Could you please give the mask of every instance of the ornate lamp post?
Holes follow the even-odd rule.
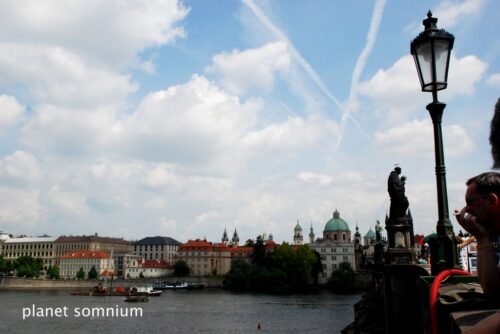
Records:
[[[430,241],[431,253],[431,274],[436,275],[444,269],[454,268],[458,266],[457,247],[452,225],[449,219],[449,215],[446,182],[446,176],[441,125],[443,113],[446,104],[438,101],[437,91],[447,88],[447,80],[450,56],[454,41],[454,36],[442,29],[436,27],[437,19],[432,17],[432,13],[428,11],[427,18],[423,22],[425,29],[411,43],[411,53],[414,58],[423,92],[432,92],[433,100],[426,108],[429,112],[433,122],[435,151],[437,192],[439,219],[436,226],[437,236]]]

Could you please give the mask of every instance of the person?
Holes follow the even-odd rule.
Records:
[[[497,299],[500,295],[500,251],[499,247],[500,241],[500,173],[494,172],[486,172],[471,178],[466,182],[467,188],[465,196],[466,206],[460,210],[455,210],[454,213],[459,224],[477,240],[477,271],[481,285],[486,296],[492,299]],[[500,333],[500,313],[495,313],[479,322],[465,331],[464,333]]]

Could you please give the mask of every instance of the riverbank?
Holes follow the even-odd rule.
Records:
[[[27,289],[68,289],[91,288],[97,285],[100,282],[96,280],[53,280],[47,279],[25,278],[3,277],[0,280],[0,290]],[[112,285],[115,287],[127,287],[139,285],[151,284],[158,281],[185,281],[198,283],[202,283],[209,288],[221,288],[223,279],[218,277],[166,277],[166,278],[127,280],[113,280]],[[108,285],[111,282],[107,281]]]

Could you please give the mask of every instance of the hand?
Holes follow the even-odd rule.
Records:
[[[484,227],[477,222],[477,218],[473,215],[467,213],[465,207],[459,211],[454,209],[454,214],[456,218],[458,223],[469,233],[474,236],[478,240],[484,237],[488,237],[488,233]]]

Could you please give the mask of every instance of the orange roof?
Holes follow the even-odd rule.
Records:
[[[110,270],[105,270],[100,273],[101,278],[102,277],[110,277],[115,276],[114,271]]]
[[[212,251],[219,252],[242,253],[253,253],[253,247],[244,247],[225,245],[221,243],[214,244],[206,241],[194,240],[189,240],[188,242],[180,246],[178,252],[189,251],[205,251],[207,252]]]
[[[145,260],[141,262],[138,262],[144,265],[142,266],[145,268],[170,268],[170,265],[164,260]]]
[[[88,250],[86,251],[81,251],[71,252],[64,255],[59,258],[61,259],[65,259],[84,258],[98,258],[107,259],[111,258],[110,254],[106,252],[98,251],[94,251]]]

